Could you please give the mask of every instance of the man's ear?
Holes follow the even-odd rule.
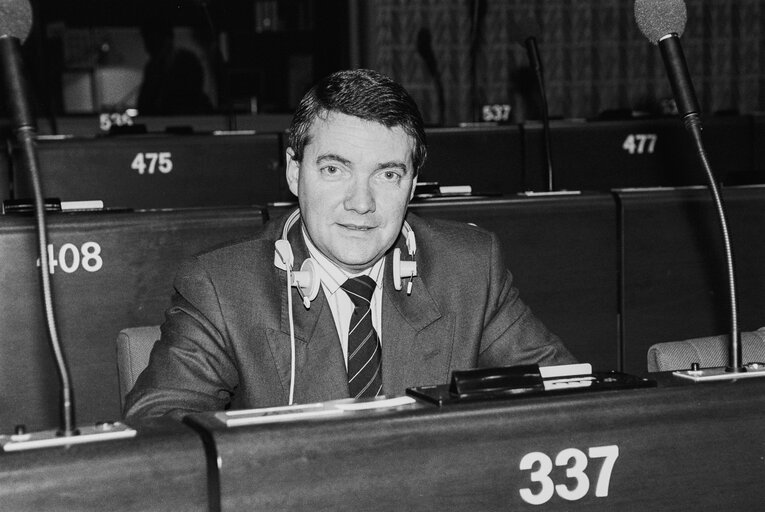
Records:
[[[298,194],[298,188],[300,165],[301,164],[294,159],[295,154],[293,148],[289,147],[286,150],[286,179],[290,190],[297,198]]]
[[[412,183],[410,194],[409,201],[411,201],[416,191],[417,180],[417,176],[414,176]]]

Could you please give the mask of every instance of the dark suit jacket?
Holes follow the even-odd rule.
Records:
[[[190,412],[283,405],[288,402],[290,375],[290,341],[285,272],[274,266],[274,241],[280,238],[285,218],[269,223],[257,237],[206,252],[184,263],[175,279],[175,294],[149,364],[126,399],[126,418],[169,414],[179,417]],[[386,261],[382,305],[383,392],[389,396],[404,394],[406,387],[447,383],[453,370],[528,363],[559,364],[574,362],[574,358],[519,298],[494,234],[468,224],[422,219],[412,214],[407,218],[416,236],[418,272],[411,295],[394,289],[390,259]],[[321,290],[307,311],[292,288],[296,350],[295,403],[306,403],[348,397],[347,378],[341,347],[327,300]],[[297,269],[308,254],[297,224],[289,233]],[[396,244],[407,255],[401,235]]]

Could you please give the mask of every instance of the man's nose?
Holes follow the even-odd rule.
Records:
[[[367,179],[359,177],[353,180],[349,185],[346,194],[344,205],[347,210],[351,210],[361,214],[367,213],[375,210],[375,202],[373,190]]]

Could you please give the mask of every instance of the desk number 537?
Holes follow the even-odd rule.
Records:
[[[520,470],[531,470],[530,480],[537,483],[533,487],[520,489],[520,496],[527,503],[534,505],[540,505],[549,501],[556,492],[561,498],[570,501],[576,501],[586,496],[590,488],[590,480],[585,471],[590,459],[603,458],[603,462],[595,484],[595,497],[608,497],[611,474],[619,454],[619,448],[615,445],[609,445],[589,448],[587,454],[577,448],[567,448],[558,453],[554,461],[547,455],[541,452],[532,452],[525,455],[521,460],[519,466]],[[555,483],[551,477],[553,470],[553,463],[555,467],[565,468],[566,483]]]

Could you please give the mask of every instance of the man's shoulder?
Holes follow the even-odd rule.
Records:
[[[193,256],[190,260],[201,262],[206,265],[213,264],[230,265],[235,262],[245,260],[254,262],[264,258],[273,260],[275,241],[281,237],[281,227],[284,223],[280,217],[271,220],[254,232],[244,237],[230,240],[209,247]]]
[[[418,242],[427,240],[437,244],[450,244],[469,247],[477,245],[490,244],[494,236],[491,232],[474,224],[470,223],[438,218],[423,217],[414,213],[409,213],[406,220],[410,225]]]

